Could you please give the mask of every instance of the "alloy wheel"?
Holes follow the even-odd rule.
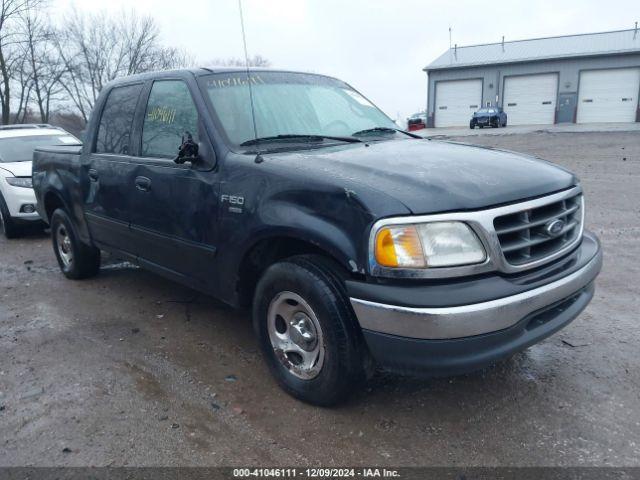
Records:
[[[285,291],[276,295],[269,305],[267,317],[269,338],[276,356],[282,365],[292,374],[300,379],[309,380],[315,378],[320,372],[324,362],[325,350],[322,331],[320,324],[315,313],[308,303],[298,294],[289,291]]]
[[[56,242],[58,253],[65,267],[69,267],[73,261],[73,251],[71,239],[68,231],[65,225],[62,224],[57,227],[56,232]]]

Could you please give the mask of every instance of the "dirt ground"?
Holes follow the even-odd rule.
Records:
[[[47,235],[35,235],[16,241],[0,240],[0,466],[45,465],[94,466],[117,465],[314,465],[333,466],[408,465],[489,466],[640,465],[640,320],[638,311],[640,266],[640,132],[612,133],[541,133],[468,137],[460,140],[536,154],[577,171],[586,190],[588,227],[599,235],[605,248],[605,263],[592,305],[565,330],[507,361],[472,375],[434,380],[420,380],[379,374],[346,405],[333,409],[312,408],[289,397],[276,386],[260,356],[246,313],[233,311],[205,296],[125,264],[106,262],[99,277],[81,282],[68,281],[59,273]]]

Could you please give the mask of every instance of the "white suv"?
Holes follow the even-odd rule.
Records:
[[[32,187],[32,159],[34,150],[39,147],[59,145],[66,145],[81,144],[78,139],[62,129],[44,124],[28,124],[23,125],[14,125],[0,126],[0,226],[7,238],[15,238],[20,234],[24,226],[31,225],[41,221],[36,209],[36,200]]]

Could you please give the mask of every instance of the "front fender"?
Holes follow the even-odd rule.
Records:
[[[271,239],[275,240],[285,238],[307,243],[317,248],[336,261],[348,271],[355,273],[364,273],[358,262],[357,246],[352,241],[348,239],[345,233],[340,231],[333,225],[325,224],[325,230],[319,229],[314,229],[304,230],[293,227],[284,226],[265,228],[261,231],[255,232],[252,239],[240,248],[238,250],[238,257],[240,261],[258,244]]]
[[[322,208],[311,208],[310,202],[301,202],[297,199],[272,198],[250,212],[251,205],[247,205],[245,213],[236,215],[226,212],[222,214],[221,229],[222,237],[219,242],[218,257],[220,298],[225,299],[232,299],[236,293],[234,280],[242,275],[241,269],[244,259],[256,245],[270,239],[291,239],[306,243],[321,251],[344,267],[345,271],[364,274],[366,262],[366,241],[370,227],[374,220],[371,213],[353,204],[347,207],[343,191],[340,206],[333,204],[339,200],[326,195],[317,206]]]
[[[255,245],[269,238],[286,238],[302,241],[325,253],[351,273],[364,274],[366,269],[369,231],[374,222],[382,217],[410,213],[406,206],[383,192],[361,184],[356,179],[344,177],[337,178],[324,172],[314,172],[300,164],[289,165],[283,164],[276,158],[268,157],[262,162],[257,164],[245,156],[231,156],[226,159],[225,176],[221,181],[217,246],[217,259],[220,293],[222,298],[233,298],[234,293],[230,288],[231,280],[241,276],[242,261]],[[237,200],[242,199],[240,208]],[[233,196],[235,203],[229,202]]]

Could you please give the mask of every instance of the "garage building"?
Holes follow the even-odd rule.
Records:
[[[510,125],[531,124],[622,122],[640,122],[640,29],[635,29],[597,33],[533,39],[472,46],[454,46],[425,68],[428,78],[427,127],[451,127],[468,126],[472,113],[482,106],[499,106],[504,108]]]

